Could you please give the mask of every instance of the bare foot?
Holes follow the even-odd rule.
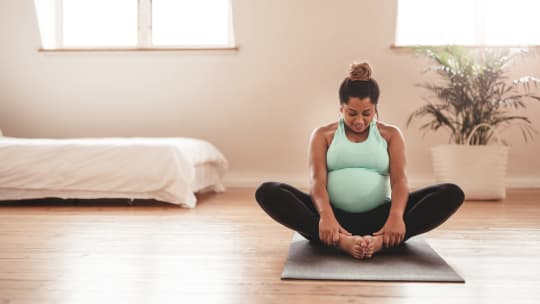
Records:
[[[355,235],[350,236],[341,234],[340,235],[338,246],[339,248],[348,253],[355,258],[360,259],[365,258],[365,252],[368,250],[366,249],[367,243],[363,237]]]
[[[383,246],[383,236],[381,235],[374,236],[368,235],[364,235],[366,236],[362,236],[367,243],[367,245],[364,249],[363,254],[366,258],[370,258],[376,253],[382,250]]]

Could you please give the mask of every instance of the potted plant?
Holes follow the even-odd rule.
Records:
[[[462,187],[467,199],[502,199],[506,196],[504,180],[509,146],[499,135],[499,129],[514,126],[520,127],[525,142],[538,132],[531,126],[531,122],[526,116],[513,114],[515,109],[525,108],[527,99],[540,101],[540,97],[531,93],[532,83],[536,89],[540,80],[526,75],[508,84],[506,69],[518,56],[526,53],[526,49],[496,48],[470,49],[461,46],[450,45],[439,47],[417,47],[418,53],[430,59],[435,64],[426,70],[435,73],[439,76],[436,80],[417,85],[433,93],[435,98],[425,98],[427,103],[411,113],[407,121],[407,128],[416,118],[429,117],[429,121],[420,126],[421,131],[436,131],[442,128],[450,132],[449,144],[432,147],[434,171],[437,182],[454,182]]]

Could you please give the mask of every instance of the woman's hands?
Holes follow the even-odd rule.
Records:
[[[401,215],[395,214],[390,214],[386,222],[382,228],[378,231],[372,234],[375,235],[383,235],[383,243],[386,248],[391,247],[397,245],[403,241],[406,231],[405,224]]]
[[[339,241],[340,233],[348,235],[353,235],[342,227],[338,222],[333,214],[329,214],[327,215],[321,215],[319,223],[319,237],[322,242],[330,246],[337,246]]]

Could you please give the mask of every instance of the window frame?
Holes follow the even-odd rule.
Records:
[[[469,48],[512,47],[524,47],[532,49],[540,49],[540,44],[486,44],[486,15],[480,8],[484,1],[489,2],[485,0],[474,0],[475,12],[477,19],[475,23],[475,43],[471,44],[453,43],[449,42],[441,44],[432,44],[422,43],[410,44],[398,43],[398,33],[400,32],[399,16],[400,12],[399,11],[400,2],[405,2],[408,0],[397,0],[396,5],[395,26],[393,43],[389,46],[394,49],[409,49],[421,46],[430,46],[432,47],[448,45],[458,45]]]
[[[152,41],[152,0],[137,0],[138,18],[137,23],[138,27],[137,31],[138,35],[137,45],[133,47],[125,46],[101,46],[65,47],[63,37],[63,0],[54,0],[55,10],[55,32],[56,44],[54,48],[45,48],[41,47],[38,51],[43,52],[57,52],[102,51],[108,52],[111,51],[219,51],[235,51],[239,49],[237,45],[234,33],[233,6],[233,0],[226,0],[228,3],[228,21],[229,41],[227,44],[211,45],[153,45]]]

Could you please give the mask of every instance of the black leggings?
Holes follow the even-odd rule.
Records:
[[[311,241],[322,243],[319,238],[319,215],[309,194],[303,192],[288,184],[276,182],[265,182],[255,191],[255,197],[262,209],[275,220],[285,226],[298,232]],[[444,183],[430,186],[414,191],[409,194],[403,217],[406,228],[406,232],[403,242],[413,236],[427,232],[437,227],[447,220],[462,204],[464,200],[464,193],[456,184]],[[332,206],[336,218],[340,225],[354,235],[365,235],[374,233],[384,226],[390,210],[391,202],[389,201],[369,211],[356,213],[351,213]]]

